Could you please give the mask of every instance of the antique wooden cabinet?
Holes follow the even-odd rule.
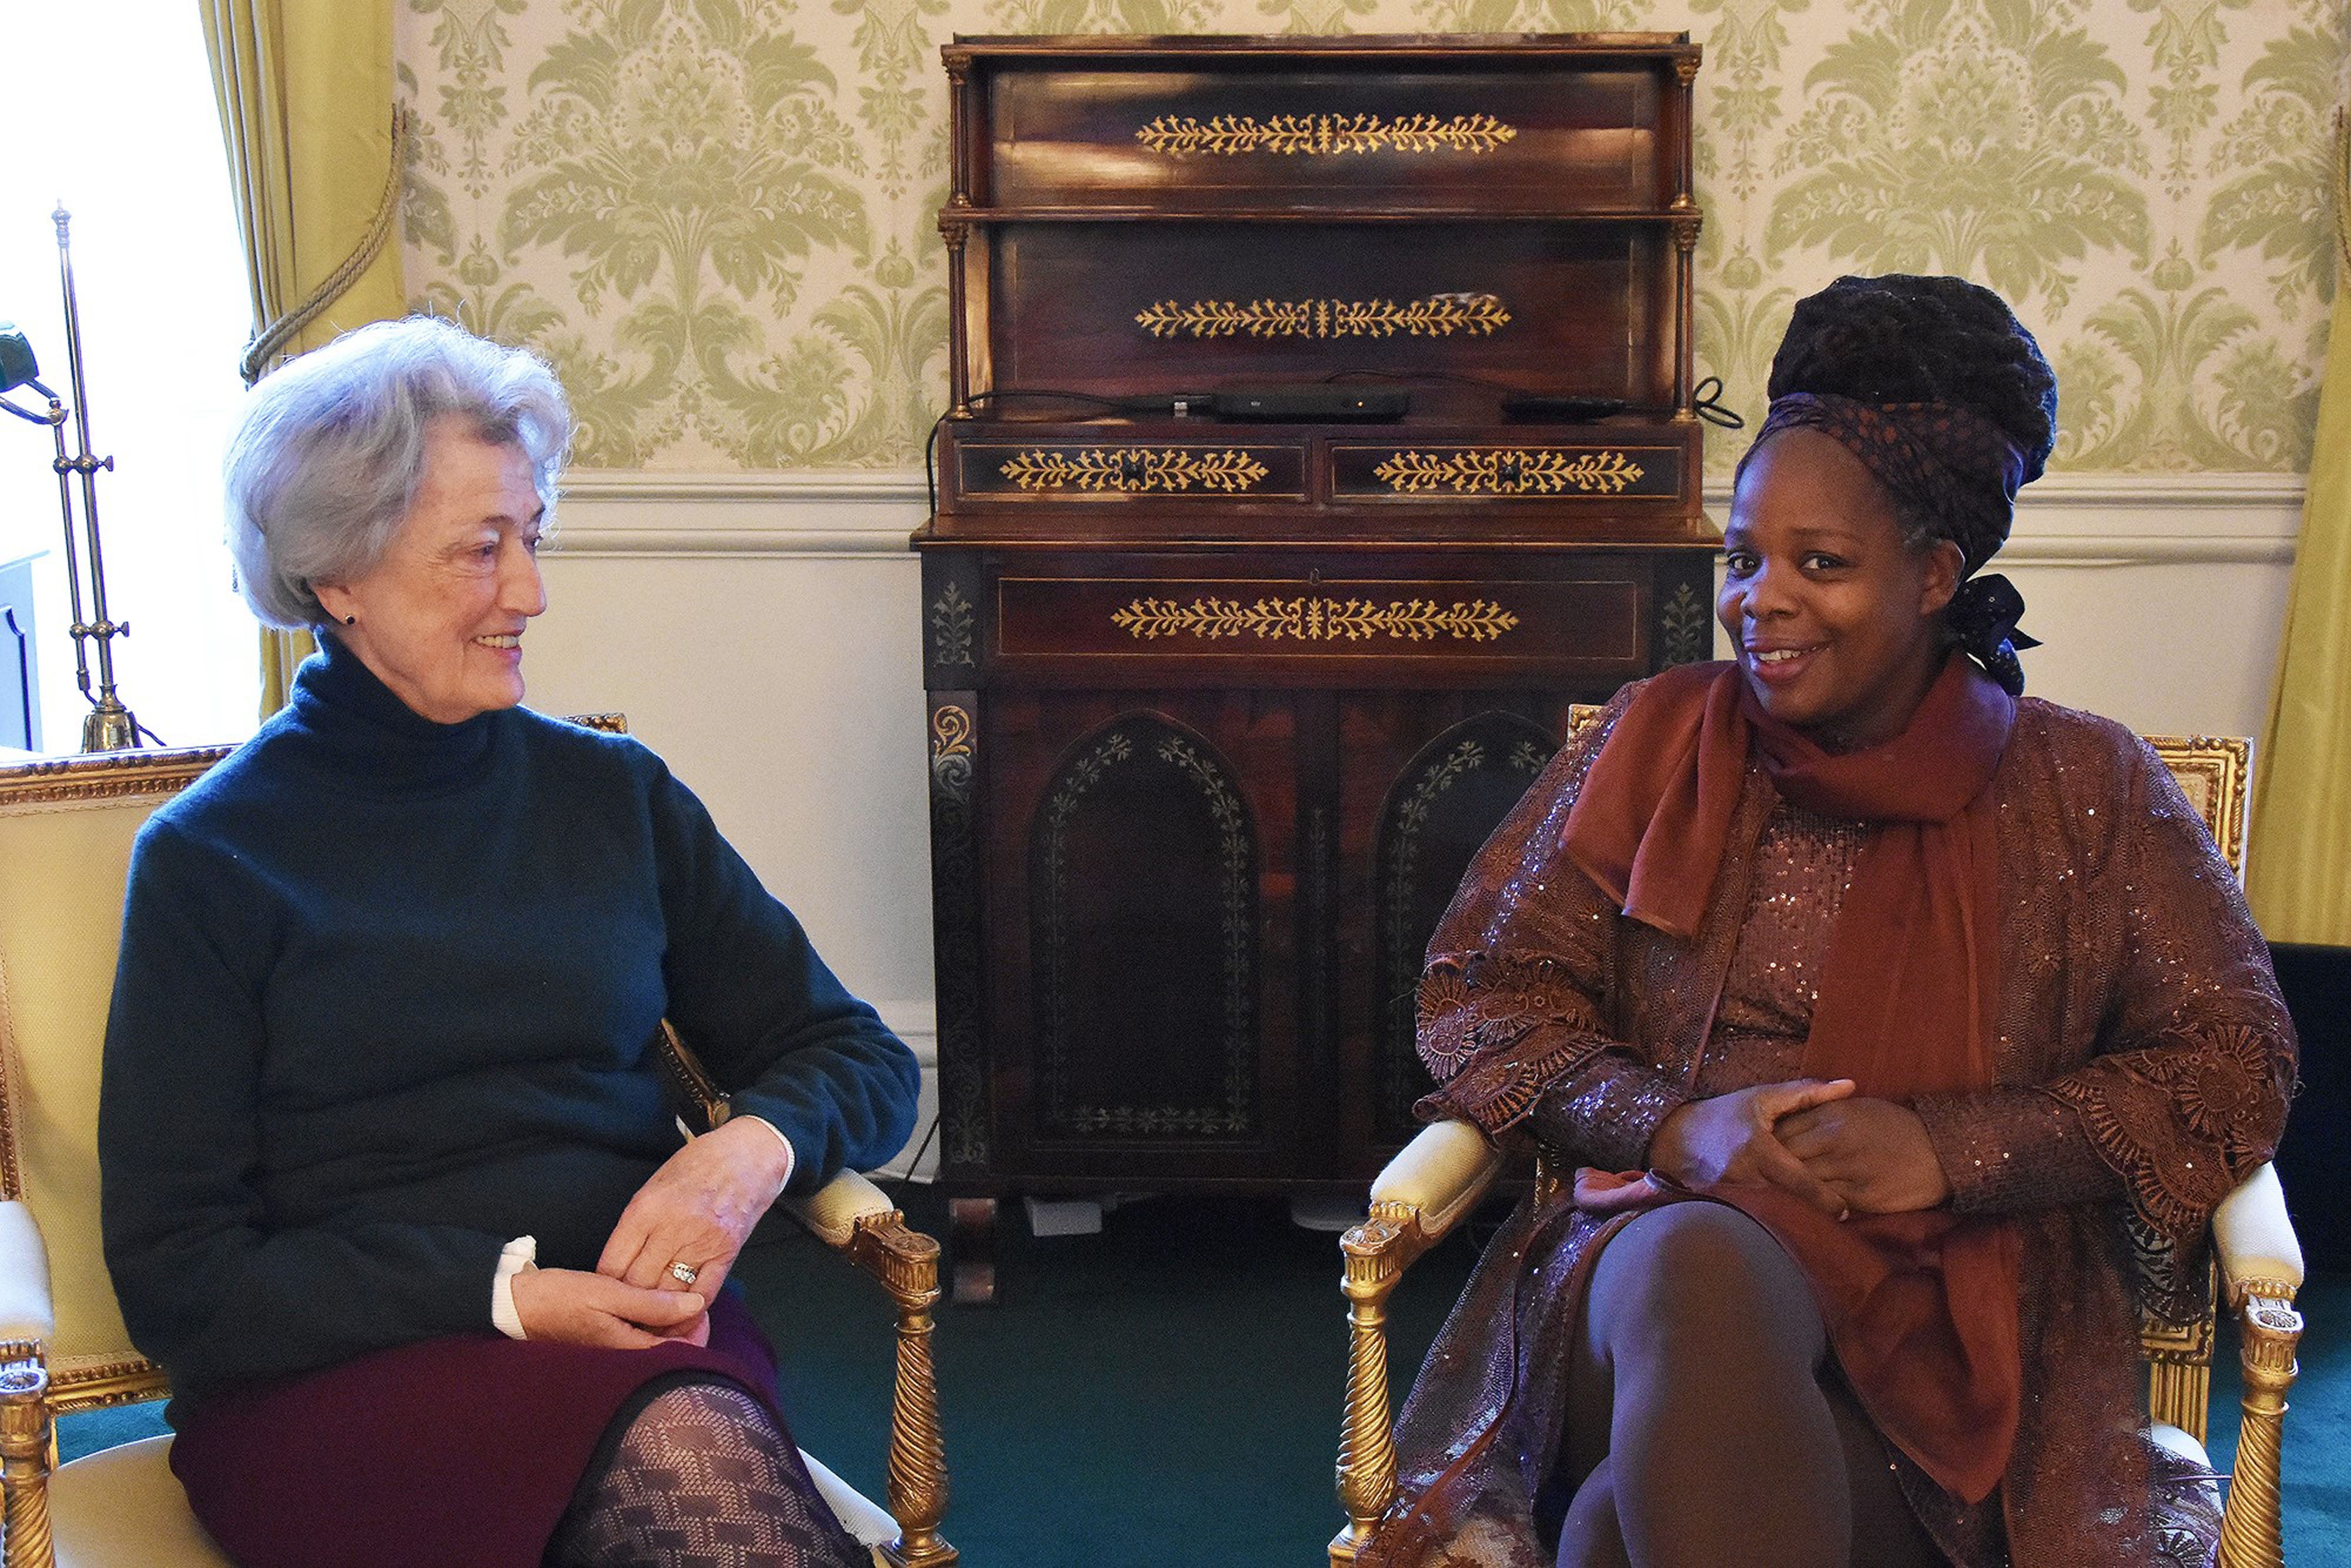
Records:
[[[1601,700],[1628,677],[1709,653],[1713,534],[1700,512],[1701,424],[1692,414],[1691,84],[1699,52],[1682,34],[1490,37],[980,38],[946,46],[954,136],[951,197],[940,218],[951,267],[952,406],[936,434],[936,508],[922,531],[945,1182],[956,1202],[957,1296],[992,1291],[985,1239],[997,1198],[1020,1192],[1354,1187],[1407,1137],[1425,1077],[1411,1051],[1413,990],[1426,937],[1473,851],[1557,747],[1571,702]]]

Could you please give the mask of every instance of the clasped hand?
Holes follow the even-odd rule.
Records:
[[[1897,1213],[1934,1207],[1950,1193],[1922,1120],[1906,1105],[1855,1094],[1852,1080],[1799,1080],[1760,1085],[1683,1105],[1667,1116],[1654,1136],[1649,1163],[1662,1173],[1692,1186],[1721,1182],[1758,1182],[1778,1186],[1840,1219],[1852,1213]]]
[[[778,1192],[789,1162],[782,1142],[763,1127],[737,1121],[691,1140],[652,1176],[625,1207],[593,1272],[556,1269],[526,1270],[513,1279],[515,1309],[528,1339],[637,1349],[674,1338],[706,1344],[709,1332],[706,1312],[752,1229]],[[684,1286],[668,1272],[674,1261],[696,1270],[692,1286]]]

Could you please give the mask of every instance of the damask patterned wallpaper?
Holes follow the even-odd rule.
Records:
[[[2085,471],[2294,473],[2305,469],[2332,286],[2329,131],[2351,25],[2339,0],[401,0],[401,89],[417,116],[404,216],[406,277],[417,305],[548,353],[577,401],[582,465],[686,470],[909,467],[945,395],[946,287],[935,214],[945,195],[946,90],[936,47],[955,33],[1689,29],[1707,47],[1699,86],[1700,369],[1724,376],[1731,406],[1759,411],[1768,361],[1795,298],[1843,271],[1950,270],[2007,293],[2058,364],[2064,401],[2057,465]],[[1710,461],[1727,466],[1737,443],[1716,441]]]

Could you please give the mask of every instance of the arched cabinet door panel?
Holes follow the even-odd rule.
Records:
[[[1050,781],[1030,824],[1029,915],[1039,1095],[1033,1106],[1040,1138],[1247,1139],[1261,1128],[1255,1063],[1259,1015],[1259,835],[1229,764],[1202,735],[1148,713],[1116,719],[1072,746]],[[1113,1041],[1142,1049],[1104,1050]]]
[[[1372,1110],[1374,1136],[1383,1145],[1405,1142],[1416,1129],[1410,1106],[1434,1085],[1414,1050],[1415,993],[1427,942],[1475,854],[1554,754],[1560,742],[1547,730],[1518,714],[1493,710],[1475,715],[1428,741],[1397,776],[1380,811],[1372,867],[1374,996],[1382,1000],[1377,1020]]]
[[[1299,1113],[1294,1073],[1267,1067],[1294,1055],[1293,942],[1288,864],[1269,864],[1267,824],[1294,814],[1295,719],[1289,703],[1267,704],[1248,695],[1055,692],[992,704],[982,749],[993,749],[1001,769],[987,846],[992,895],[987,974],[992,1038],[1019,1044],[990,1063],[997,1131],[1041,1173],[1079,1176],[1111,1164],[1145,1170],[1163,1159],[1171,1174],[1263,1160],[1292,1130]]]

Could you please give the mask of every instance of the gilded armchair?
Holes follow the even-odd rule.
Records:
[[[2221,1302],[2238,1329],[2243,1413],[2219,1548],[2219,1568],[2277,1568],[2283,1562],[2279,1455],[2283,1417],[2304,1322],[2293,1305],[2304,1269],[2275,1171],[2264,1164],[2219,1207],[2212,1223],[2215,1308],[2199,1322],[2184,1326],[2142,1318],[2142,1351],[2149,1367],[2148,1403],[2151,1436],[2204,1466],[2211,1361]],[[1472,1123],[1453,1119],[1426,1127],[1374,1178],[1367,1218],[1341,1239],[1351,1343],[1336,1486],[1348,1521],[1328,1547],[1332,1568],[1344,1568],[1376,1534],[1398,1499],[1385,1332],[1385,1305],[1405,1270],[1475,1209],[1502,1173],[1505,1161]],[[2245,740],[2147,737],[2199,811],[2232,869],[2241,874],[2251,747]],[[1533,1179],[1541,1189],[1564,1175],[1539,1150]],[[1588,723],[1599,710],[1579,706],[1571,716],[1572,727]]]
[[[5,1491],[0,1568],[71,1568],[136,1563],[144,1568],[229,1568],[195,1521],[168,1465],[169,1436],[121,1445],[57,1467],[53,1420],[63,1414],[156,1398],[169,1392],[162,1372],[131,1348],[100,1252],[96,1135],[99,1066],[131,841],[149,814],[227,754],[215,749],[112,753],[0,768],[0,1491]],[[785,1205],[800,1223],[879,1282],[895,1303],[898,1344],[885,1511],[810,1458],[810,1473],[844,1526],[890,1568],[942,1568],[957,1555],[936,1532],[948,1495],[929,1342],[937,1290],[937,1243],[910,1229],[886,1197],[862,1176],[845,1173],[811,1197]],[[724,1119],[725,1106],[680,1047],[672,1065],[703,1102],[706,1120]]]

